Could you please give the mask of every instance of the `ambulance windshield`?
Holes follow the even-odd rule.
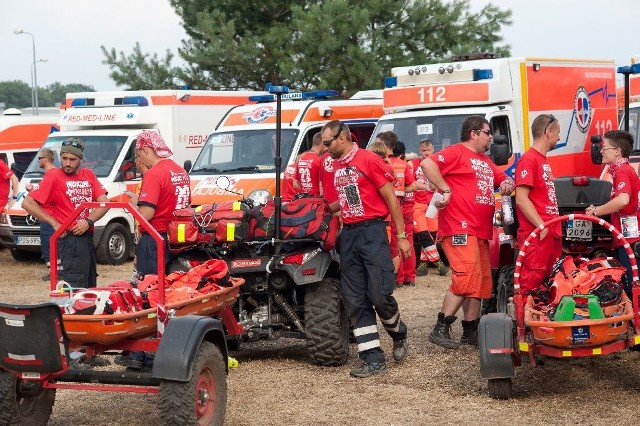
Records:
[[[398,136],[398,140],[403,142],[406,147],[406,153],[419,153],[419,142],[424,139],[428,139],[432,141],[436,152],[452,144],[459,142],[460,138],[460,131],[463,121],[472,114],[453,114],[451,115],[443,115],[433,116],[417,115],[409,117],[401,117],[385,120],[380,120],[376,128],[370,141],[374,141],[377,134],[386,131],[393,131]]]
[[[274,159],[276,151],[276,134],[275,129],[261,129],[259,130],[251,130],[216,133],[212,134],[198,156],[190,172],[191,175],[223,174],[262,173],[275,173]],[[298,135],[298,130],[289,129],[281,131],[281,154],[284,166],[288,163],[294,144]]]
[[[80,138],[85,142],[84,157],[81,163],[81,167],[92,169],[98,178],[108,177],[118,156],[127,139],[127,136],[101,136],[81,135]],[[66,137],[60,136],[50,136],[45,142],[42,148],[50,148],[54,153],[55,160],[54,162],[56,167],[60,167],[59,155],[62,142]],[[39,165],[37,155],[29,166],[25,173],[25,176],[33,177],[42,176],[44,171]]]

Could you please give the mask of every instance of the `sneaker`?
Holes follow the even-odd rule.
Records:
[[[402,339],[396,340],[393,343],[393,350],[392,354],[395,361],[399,363],[403,361],[406,357],[408,353],[408,346],[407,339],[406,338]]]
[[[95,355],[93,356],[88,358],[85,362],[87,364],[93,367],[98,367],[107,366],[111,364],[111,363],[107,358]]]
[[[386,362],[378,363],[369,363],[363,362],[361,366],[350,371],[350,374],[352,377],[363,378],[378,374],[382,374],[387,372]]]

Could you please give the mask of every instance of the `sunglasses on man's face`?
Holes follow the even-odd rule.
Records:
[[[325,147],[329,147],[335,139],[336,140],[340,136],[343,130],[344,126],[342,123],[339,126],[337,133],[337,134],[330,139],[326,140],[323,140],[322,142]]]

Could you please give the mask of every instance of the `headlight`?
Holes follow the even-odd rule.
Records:
[[[7,213],[2,212],[1,214],[0,212],[0,224],[8,224],[8,217]]]
[[[272,200],[273,198],[269,191],[265,190],[254,190],[248,195],[247,199],[252,202],[254,206],[266,205],[268,201]]]

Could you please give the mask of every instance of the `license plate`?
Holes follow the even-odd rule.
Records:
[[[40,244],[40,237],[38,236],[17,236],[16,239],[16,244],[20,246],[39,246]]]
[[[568,221],[566,231],[566,240],[592,241],[592,236],[593,224],[589,221],[575,219]]]

